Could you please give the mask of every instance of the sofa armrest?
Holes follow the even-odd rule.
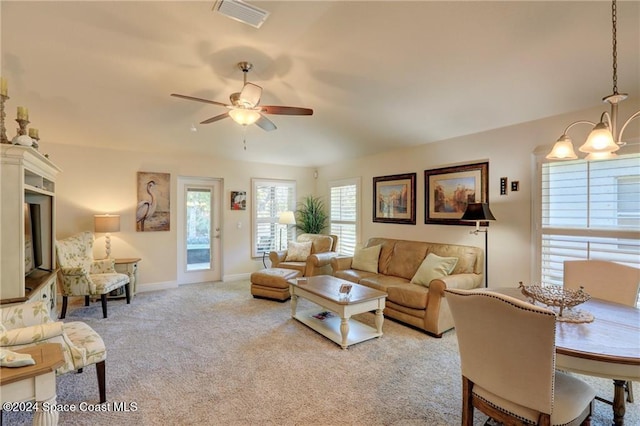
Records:
[[[351,269],[352,260],[353,258],[349,256],[336,256],[331,258],[331,265],[334,271],[344,270]]]
[[[12,346],[30,344],[49,339],[63,334],[63,323],[59,321],[55,322],[42,324],[8,330],[0,335],[0,347]]]
[[[466,273],[462,274],[456,274],[432,280],[429,287],[436,285],[437,290],[441,288],[442,295],[444,295],[444,289],[448,288],[463,289],[471,289],[480,287],[482,280],[482,275],[471,273]]]
[[[271,262],[271,266],[274,267],[278,267],[278,264],[285,261],[287,253],[287,252],[288,251],[285,250],[281,251],[271,251],[269,254],[269,259]]]

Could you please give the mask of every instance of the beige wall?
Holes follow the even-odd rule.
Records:
[[[57,238],[63,238],[84,230],[93,231],[93,215],[101,213],[121,214],[121,232],[112,235],[112,257],[143,257],[139,270],[139,284],[145,288],[173,286],[177,284],[177,232],[176,213],[177,206],[177,176],[222,178],[224,180],[222,217],[223,277],[229,279],[243,276],[262,267],[262,260],[250,258],[251,225],[250,200],[245,211],[230,211],[229,191],[242,189],[251,195],[251,177],[297,180],[297,194],[299,198],[315,192],[315,184],[312,169],[237,162],[216,159],[213,155],[208,158],[96,149],[79,148],[69,145],[44,143],[40,151],[49,154],[52,161],[62,168],[57,185]],[[137,202],[136,178],[138,170],[171,173],[171,230],[167,232],[135,232],[135,210]],[[94,252],[97,257],[104,257],[104,235],[98,234]]]
[[[468,232],[474,228],[462,226],[428,225],[424,224],[424,170],[457,164],[489,161],[489,186],[490,208],[497,220],[490,224],[488,238],[489,286],[517,286],[519,281],[529,283],[538,280],[532,260],[535,244],[532,234],[532,202],[533,152],[537,146],[549,144],[549,149],[560,136],[567,125],[576,120],[596,121],[607,108],[603,106],[589,110],[545,119],[448,140],[394,151],[320,168],[318,182],[319,194],[327,197],[328,181],[361,176],[362,186],[362,243],[371,237],[377,236],[478,246],[484,249],[484,234],[473,235]],[[417,172],[417,200],[416,225],[381,224],[372,222],[372,177],[408,173]],[[499,189],[499,177],[507,177],[510,182],[516,180],[520,182],[520,191],[501,196]],[[575,126],[570,133],[576,147],[583,143],[590,128],[586,126]],[[619,117],[625,119],[640,107],[640,102],[632,103],[621,105]],[[633,136],[638,143],[640,119],[636,120],[625,132],[625,136]]]
[[[386,153],[318,168],[318,179],[314,179],[315,168],[299,168],[217,160],[213,154],[209,158],[81,148],[46,142],[41,149],[62,169],[57,186],[57,237],[63,238],[79,231],[93,229],[93,215],[97,213],[117,213],[121,215],[121,232],[112,235],[112,255],[119,257],[143,257],[139,272],[140,285],[145,289],[177,285],[176,255],[176,181],[178,176],[212,177],[224,179],[223,232],[223,277],[228,280],[244,276],[262,267],[262,259],[250,259],[251,228],[250,205],[245,212],[229,211],[229,190],[246,190],[250,197],[250,181],[251,177],[296,179],[298,199],[312,192],[327,198],[328,181],[359,176],[362,182],[362,240],[377,236],[472,245],[484,248],[484,235],[470,235],[471,226],[424,225],[424,170],[462,163],[489,161],[489,188],[491,208],[497,220],[489,226],[489,268],[490,286],[516,286],[519,280],[528,283],[537,280],[533,266],[532,203],[533,152],[537,146],[553,143],[570,122],[580,119],[597,120],[604,107],[593,109],[444,141]],[[417,225],[372,223],[372,177],[417,172]],[[172,228],[169,232],[136,233],[134,214],[137,197],[135,186],[138,170],[171,173],[171,206]],[[520,191],[499,196],[499,177],[520,181]],[[587,126],[578,126],[570,132],[575,141],[582,141],[589,130]],[[632,111],[640,108],[640,102],[620,106],[620,117],[629,117]],[[638,142],[640,118],[625,133]],[[104,236],[98,236],[96,255],[103,256]]]

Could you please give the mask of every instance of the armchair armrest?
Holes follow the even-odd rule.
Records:
[[[91,264],[90,274],[112,273],[116,272],[115,271],[115,259],[101,259],[99,260],[94,260]]]
[[[352,260],[353,258],[349,256],[336,256],[331,258],[330,262],[332,267],[334,271],[351,269]]]
[[[64,267],[59,269],[63,275],[70,276],[83,276],[88,274],[88,271],[83,267]]]
[[[269,254],[269,258],[273,267],[277,267],[279,263],[284,262],[286,258],[287,253],[286,249],[282,251],[271,251]]]
[[[334,252],[325,252],[321,253],[317,253],[310,255],[307,259],[307,266],[320,267],[325,266],[331,264],[331,259],[338,256],[338,254]]]
[[[10,346],[30,344],[49,339],[63,334],[63,323],[59,321],[49,323],[36,325],[8,330],[0,335],[0,346]]]

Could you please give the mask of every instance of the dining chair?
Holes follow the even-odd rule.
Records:
[[[585,382],[555,369],[555,314],[550,310],[504,295],[484,290],[469,290],[447,289],[445,295],[453,317],[459,349],[462,379],[462,425],[473,426],[474,407],[496,421],[507,425],[526,424],[543,425],[590,424],[595,390]]]
[[[565,288],[574,289],[583,288],[591,297],[625,305],[633,307],[637,306],[640,287],[640,269],[614,262],[598,260],[574,260],[564,262],[563,284]],[[633,403],[633,390],[631,381],[627,381],[625,387],[628,402]],[[610,401],[602,400],[609,403]]]

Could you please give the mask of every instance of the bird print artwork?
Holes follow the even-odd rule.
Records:
[[[167,173],[138,172],[138,201],[136,211],[136,230],[140,232],[159,231],[168,231],[170,226],[169,191],[170,175]]]

